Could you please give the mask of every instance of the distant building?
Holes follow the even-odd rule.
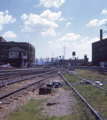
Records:
[[[0,37],[0,42],[8,42],[2,37]]]
[[[4,38],[0,37],[0,65],[10,63],[10,65],[14,66],[15,67],[31,66],[35,65],[35,50],[34,45],[33,47],[30,43],[22,42],[15,42],[13,41],[7,42]]]
[[[77,58],[73,59],[70,59],[66,60],[68,59],[64,60],[62,60],[64,59],[60,60],[60,65],[66,65],[70,66],[71,64],[71,66],[82,65],[87,65],[88,63],[88,59],[86,54],[84,57],[84,59],[75,59]]]
[[[103,31],[101,28],[100,33],[100,41],[99,41],[92,43],[92,64],[95,65],[99,66],[100,64],[100,62],[105,62],[103,63],[107,64],[107,38],[103,39]]]

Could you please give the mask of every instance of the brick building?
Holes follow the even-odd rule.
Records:
[[[2,37],[0,37],[0,65],[10,63],[10,65],[14,66],[15,67],[31,66],[35,65],[35,50],[34,46],[29,43],[23,42],[16,42],[12,41],[8,42]]]
[[[103,39],[103,31],[101,28],[100,33],[100,40],[96,42],[92,43],[92,64],[95,65],[99,66],[100,65],[100,61],[101,62],[107,63],[107,38]]]

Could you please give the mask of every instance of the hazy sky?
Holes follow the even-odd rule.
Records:
[[[23,42],[28,42],[32,44],[36,49],[36,58],[41,58],[62,56],[64,53],[64,47],[65,49],[65,59],[72,58],[72,52],[75,51],[76,53],[76,57],[80,58],[84,58],[85,53],[88,57],[91,62],[91,46],[92,42],[99,40],[100,36],[99,34],[100,29],[103,29],[103,31],[106,31],[107,29],[106,23],[107,19],[107,0],[0,0],[0,36],[4,37],[4,39],[8,41]],[[104,32],[103,36],[104,38],[106,37],[106,33]]]

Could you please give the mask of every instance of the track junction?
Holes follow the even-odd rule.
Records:
[[[30,94],[29,93],[29,91],[33,92],[39,88],[40,86],[44,86],[48,81],[52,82],[48,79],[52,78],[51,79],[55,77],[56,76],[60,76],[65,82],[66,83],[76,92],[85,104],[90,108],[92,112],[95,116],[96,120],[99,119],[99,120],[103,120],[101,116],[98,113],[82,96],[79,92],[79,91],[76,90],[71,83],[66,80],[64,76],[65,74],[69,73],[69,69],[61,68],[62,69],[56,68],[41,69],[37,69],[33,68],[35,69],[24,69],[16,70],[9,72],[11,71],[5,71],[5,73],[2,71],[0,74],[0,101],[1,105],[0,109],[2,110],[3,107],[1,106],[4,104],[9,104],[14,101],[12,100],[17,100],[24,95]],[[88,84],[93,84],[90,81],[83,78],[78,77],[80,76],[74,75],[79,78],[86,81],[90,83]],[[99,87],[101,89],[98,85],[97,87]],[[107,90],[105,89],[104,89],[105,91]]]

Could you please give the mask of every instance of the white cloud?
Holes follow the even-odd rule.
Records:
[[[16,21],[16,19],[11,16],[13,15],[8,15],[8,10],[4,11],[6,12],[0,12],[0,30],[4,29],[3,28],[3,25],[6,24],[12,23]]]
[[[98,25],[100,26],[106,24],[107,20],[107,19],[103,19],[99,21]]]
[[[86,37],[81,40],[83,42],[84,42],[88,41],[89,37]]]
[[[25,32],[23,31],[28,31],[28,32],[32,31],[37,28],[38,29],[45,29],[43,28],[48,29],[52,28],[56,28],[59,26],[53,21],[57,20],[61,20],[60,16],[61,18],[61,12],[56,13],[54,12],[49,11],[51,10],[47,10],[45,11],[41,14],[39,15],[30,13],[30,15],[23,14],[21,17],[22,20],[24,20],[24,23],[22,31]]]
[[[91,51],[92,53],[92,43],[97,41],[100,39],[98,38],[94,38],[90,39],[87,37],[84,38],[88,39],[84,42],[81,42],[76,44],[75,48],[74,48],[78,55],[79,57],[80,55],[82,59],[84,55],[87,54],[87,55],[90,59],[88,60],[91,60],[92,55]],[[83,39],[80,40],[83,41],[84,37]]]
[[[42,18],[44,18],[52,21],[56,20],[60,20],[59,19],[61,16],[61,12],[59,11],[58,13],[52,12],[48,9],[47,10],[43,12],[40,16]]]
[[[55,51],[57,53],[56,54],[62,55],[63,53],[63,47],[66,47],[66,55],[68,58],[72,57],[72,52],[74,51],[76,52],[76,56],[78,56],[80,58],[84,58],[84,55],[87,54],[87,55],[90,59],[91,61],[91,49],[92,43],[98,41],[99,39],[100,38],[95,38],[89,39],[89,37],[83,37],[78,34],[79,35],[72,33],[67,33],[66,35],[59,39],[54,41],[49,41],[48,43],[51,50],[51,51]],[[56,51],[54,50],[58,50]],[[70,55],[71,53],[71,57]],[[58,54],[57,52],[58,51]]]
[[[107,14],[107,10],[103,9],[102,14]]]
[[[85,26],[96,26],[98,24],[98,20],[96,19],[95,19],[91,21]]]
[[[68,22],[66,25],[66,27],[70,27],[68,26],[72,23]]]
[[[40,4],[38,5],[35,6],[45,5],[43,6],[47,8],[53,7],[56,7],[57,8],[61,6],[65,1],[66,3],[66,0],[40,0]]]
[[[21,17],[21,19],[26,20],[27,19],[27,15],[25,14],[24,13]]]
[[[106,34],[104,38],[107,38],[107,36]]]
[[[0,26],[0,30],[2,30],[3,29],[1,24]]]
[[[91,40],[87,41],[87,43],[92,44],[94,42],[98,41],[100,39],[98,38],[92,38]]]
[[[52,44],[54,42],[52,41],[48,41],[49,44]]]
[[[5,38],[14,38],[18,36],[12,31],[8,31],[4,33],[3,36]]]
[[[99,40],[99,38],[92,38],[92,39],[89,39],[88,37],[85,37],[85,38],[81,39],[82,42],[79,43],[79,44],[78,43],[76,47],[77,49],[81,49],[81,50],[91,50],[91,46],[93,42],[95,42]],[[86,39],[86,41],[83,40]],[[84,42],[83,41],[84,41]]]
[[[55,36],[56,34],[53,28],[50,29],[45,32],[41,32],[42,36],[47,36],[48,35]]]
[[[75,41],[80,38],[80,35],[77,35],[73,33],[67,33],[65,36],[57,40],[60,41]]]
[[[8,14],[9,13],[8,10],[5,10],[5,13]]]
[[[87,27],[92,26],[100,26],[104,24],[105,24],[105,23],[107,20],[107,19],[105,19],[99,20],[95,19],[93,20],[92,20],[86,25]]]

